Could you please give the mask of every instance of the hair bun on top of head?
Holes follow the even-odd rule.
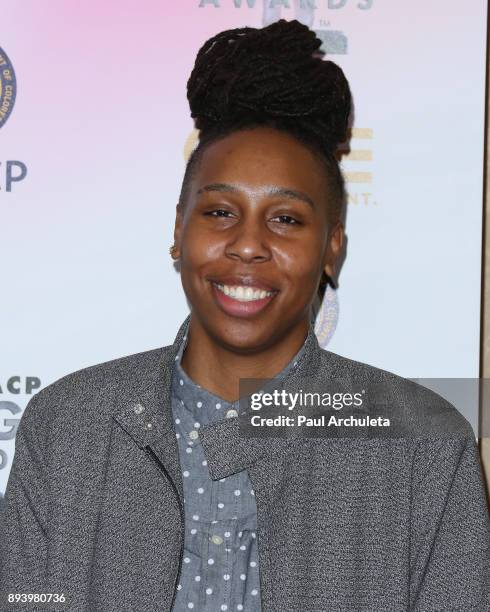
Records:
[[[260,29],[248,27],[226,30],[209,39],[200,49],[187,85],[187,96],[192,116],[201,138],[209,131],[223,130],[227,127],[259,123],[274,123],[309,132],[318,139],[327,151],[333,152],[339,143],[346,141],[348,121],[351,108],[351,96],[348,82],[341,68],[336,64],[314,55],[322,44],[314,32],[296,20],[288,21],[282,19]]]

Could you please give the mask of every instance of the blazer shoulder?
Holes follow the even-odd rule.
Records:
[[[387,407],[396,419],[402,431],[409,435],[451,435],[475,438],[475,434],[470,423],[452,403],[442,396],[420,383],[387,370],[322,349],[323,366],[330,376],[346,379],[365,384],[375,393],[379,392],[384,399],[388,398],[389,402]]]
[[[88,366],[64,375],[46,386],[32,396],[22,414],[21,423],[23,429],[52,429],[60,417],[65,421],[75,420],[82,414],[86,416],[89,412],[95,413],[105,406],[109,408],[115,394],[135,385],[145,386],[146,379],[151,380],[160,364],[164,363],[166,355],[171,349],[172,345],[165,346],[124,356]]]
[[[171,347],[170,345],[124,356],[85,367],[62,376],[39,391],[36,395],[40,400],[44,400],[61,395],[65,397],[75,394],[90,393],[94,388],[99,393],[122,381],[137,377],[142,373],[151,371],[152,367],[157,367],[158,362],[162,360]]]

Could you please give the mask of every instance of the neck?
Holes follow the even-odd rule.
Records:
[[[193,381],[210,392],[230,402],[236,401],[239,397],[239,379],[245,378],[271,379],[282,371],[300,349],[304,342],[308,333],[309,323],[307,319],[301,321],[295,326],[289,330],[285,336],[269,347],[259,352],[248,354],[242,354],[222,345],[211,337],[195,317],[191,316],[187,336],[187,344],[180,364],[184,370]]]

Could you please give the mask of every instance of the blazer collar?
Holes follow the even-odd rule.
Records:
[[[112,416],[142,449],[150,445],[176,482],[178,488],[182,490],[177,444],[173,424],[171,402],[171,382],[174,362],[189,325],[191,315],[189,314],[179,328],[172,345],[139,354],[140,359],[127,370],[122,366],[121,375],[123,386],[115,389],[115,408]],[[216,480],[250,467],[255,461],[284,449],[288,441],[281,438],[246,438],[240,433],[239,419],[235,417],[215,422],[200,428],[199,435],[207,461],[211,478]],[[330,352],[321,350],[314,329],[315,323],[311,322],[305,342],[305,350],[295,370],[287,376],[288,383],[294,385],[295,380],[318,373],[319,353],[323,352],[330,356]]]

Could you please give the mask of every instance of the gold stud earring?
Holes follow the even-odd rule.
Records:
[[[173,259],[178,259],[178,255],[177,257],[176,252],[178,250],[176,245],[174,244],[170,247],[169,252],[170,254]]]

